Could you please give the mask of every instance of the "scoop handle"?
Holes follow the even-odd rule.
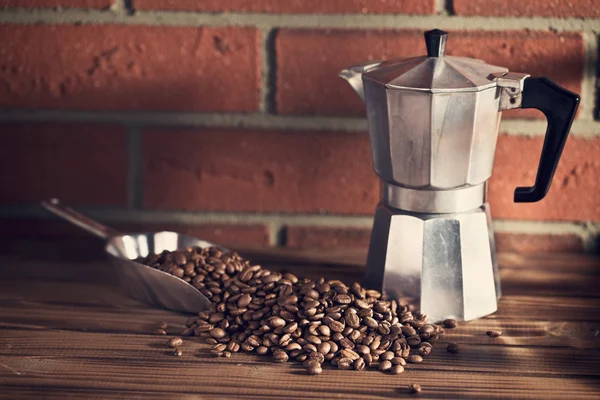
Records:
[[[49,211],[56,215],[89,232],[101,238],[106,240],[113,236],[117,236],[118,232],[114,231],[113,229],[103,225],[96,221],[76,211],[69,207],[62,204],[59,199],[53,198],[41,202],[41,205]]]

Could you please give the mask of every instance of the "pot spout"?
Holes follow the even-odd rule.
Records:
[[[362,74],[380,65],[382,62],[371,62],[352,66],[341,71],[339,74],[340,77],[346,80],[355,91],[362,101],[364,102],[364,88],[362,78]]]

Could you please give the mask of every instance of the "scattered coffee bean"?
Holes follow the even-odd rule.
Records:
[[[423,390],[419,384],[412,383],[414,384],[409,385],[408,389],[409,389],[410,392],[414,394],[419,393]]]
[[[352,368],[353,368],[354,362],[350,358],[344,357],[340,359],[339,359],[336,365],[337,365],[338,368],[342,370],[348,370]]]
[[[318,375],[322,373],[322,368],[319,363],[315,363],[306,368],[306,372],[310,375]]]
[[[273,358],[275,362],[280,362],[278,363],[286,362],[289,360],[289,356],[288,355],[285,351],[281,350],[278,350],[273,353]]]
[[[410,363],[420,363],[424,360],[423,359],[421,356],[417,355],[411,355],[407,358],[406,362],[407,361]]]
[[[398,364],[399,365],[395,365],[390,369],[390,373],[394,375],[396,375],[404,372],[404,368],[402,365]]]
[[[165,330],[160,328],[155,330],[154,329],[153,334],[158,335],[165,335],[167,334]]]
[[[443,321],[443,326],[446,328],[452,329],[457,327],[457,321],[454,319],[447,319]]]
[[[182,350],[178,348],[175,348],[173,354],[176,356],[181,356],[182,354]]]
[[[196,336],[215,347],[210,351],[214,356],[227,357],[240,351],[272,356],[275,362],[302,361],[309,374],[318,374],[322,372],[321,364],[325,362],[344,370],[377,367],[398,374],[406,359],[418,362],[431,351],[431,345],[443,335],[443,328],[428,323],[425,315],[413,314],[410,307],[385,298],[379,291],[363,289],[357,282],[349,286],[337,280],[313,280],[299,278],[291,274],[271,271],[250,263],[234,252],[226,253],[219,249],[191,247],[182,251],[161,253],[136,260],[145,264],[184,279],[211,299],[210,309],[187,319],[182,336]],[[167,334],[164,329],[159,334]]]
[[[501,331],[497,331],[491,330],[486,332],[487,335],[492,338],[496,338],[502,335],[502,333]]]
[[[366,366],[365,360],[363,358],[359,358],[355,360],[353,364],[353,368],[356,370],[363,370]]]
[[[386,360],[379,363],[379,370],[382,371],[388,371],[392,368],[392,364],[391,361],[387,360]]]
[[[174,337],[168,341],[168,345],[173,348],[176,348],[182,345],[183,344],[183,340],[179,337]]]
[[[157,325],[157,329],[166,330],[168,326],[166,322],[164,321],[160,321]]]
[[[400,357],[395,357],[390,360],[393,366],[394,365],[398,365],[405,366],[406,364],[406,362],[404,358]]]
[[[447,347],[447,351],[454,354],[459,352],[459,345],[456,343],[453,342],[449,343]]]

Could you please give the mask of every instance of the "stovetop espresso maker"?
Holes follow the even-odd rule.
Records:
[[[549,121],[535,183],[532,187],[517,187],[514,194],[514,202],[536,202],[542,200],[547,193],[579,103],[579,96],[564,89],[545,78],[537,78],[521,73],[508,72],[507,68],[490,65],[481,60],[444,55],[448,33],[436,29],[425,33],[427,56],[391,61],[366,63],[343,70],[340,74],[353,88],[366,105],[374,170],[382,182],[382,198],[376,209],[365,275],[365,286],[385,290],[390,296],[419,298],[420,310],[434,321],[450,318],[472,320],[496,312],[500,286],[489,206],[486,200],[486,184],[491,175],[502,110],[532,107],[543,112]]]

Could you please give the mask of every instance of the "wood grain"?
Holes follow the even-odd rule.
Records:
[[[587,256],[564,256],[500,254],[504,294],[497,313],[487,318],[462,324],[448,333],[423,364],[408,365],[405,374],[391,376],[375,371],[352,372],[326,368],[321,376],[307,376],[296,363],[272,364],[267,357],[239,353],[230,359],[211,358],[205,345],[192,338],[185,341],[182,358],[169,355],[165,338],[149,334],[157,321],[164,320],[169,323],[169,333],[178,334],[182,328],[186,315],[151,308],[122,296],[111,269],[105,262],[77,263],[40,261],[17,256],[0,260],[0,399],[72,398],[217,399],[241,398],[348,399],[416,398],[406,390],[409,383],[420,383],[424,388],[418,398],[458,399],[504,398],[595,399],[600,398],[600,296],[597,291],[600,274],[599,259]],[[362,278],[361,255],[310,253],[298,258],[293,252],[279,254],[272,251],[262,256],[263,265],[282,270],[289,270],[299,275],[332,277],[351,282]],[[444,344],[450,341],[460,342],[461,350],[458,354],[446,353]],[[492,340],[484,334],[491,329],[504,331],[501,337]]]

